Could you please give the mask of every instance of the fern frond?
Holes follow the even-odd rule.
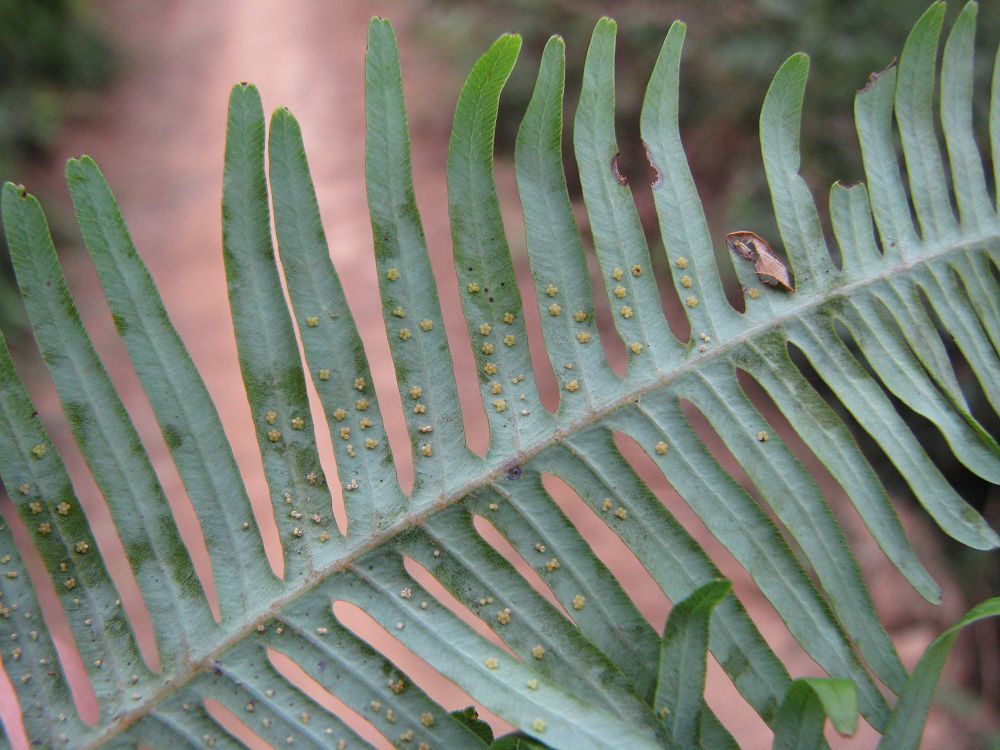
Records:
[[[933,107],[944,6],[938,2],[918,21],[899,60],[858,93],[854,110],[868,185],[832,186],[829,211],[842,264],[835,264],[800,166],[799,132],[809,60],[799,53],[782,64],[767,93],[759,122],[763,161],[794,291],[768,287],[752,263],[734,258],[747,303],[740,313],[726,299],[713,241],[681,142],[678,93],[684,24],[671,26],[651,77],[640,121],[664,252],[692,334],[678,341],[665,318],[631,187],[620,171],[614,121],[615,22],[599,21],[588,54],[572,137],[600,276],[627,359],[625,375],[616,375],[601,347],[581,232],[574,217],[562,161],[564,44],[551,38],[516,142],[515,169],[545,350],[560,390],[558,410],[545,410],[533,375],[524,310],[493,181],[493,146],[499,98],[521,50],[518,36],[502,36],[476,64],[459,95],[446,166],[456,272],[489,428],[489,449],[482,458],[467,447],[443,317],[415,199],[398,51],[390,24],[372,20],[366,64],[366,178],[382,306],[415,468],[412,491],[400,487],[363,343],[330,257],[299,125],[283,108],[265,125],[260,95],[247,83],[230,95],[222,213],[225,266],[241,369],[284,555],[283,577],[273,576],[229,445],[204,385],[173,327],[101,172],[87,156],[70,162],[66,172],[78,220],[119,330],[196,512],[210,553],[221,618],[215,618],[141,442],[78,317],[38,202],[16,185],[3,188],[3,216],[12,258],[33,329],[75,439],[108,505],[156,634],[159,669],[147,665],[61,459],[42,428],[5,345],[0,346],[0,476],[35,547],[53,584],[102,712],[94,727],[81,719],[10,530],[1,527],[4,658],[31,741],[56,746],[239,746],[213,702],[273,746],[356,747],[375,734],[401,747],[489,747],[468,717],[451,714],[356,630],[342,613],[357,608],[437,672],[519,730],[493,745],[564,748],[734,747],[736,741],[703,700],[705,662],[709,650],[782,747],[821,745],[825,717],[849,734],[859,713],[895,747],[914,747],[955,628],[936,641],[911,675],[903,668],[827,498],[745,383],[757,383],[844,491],[886,557],[922,597],[937,603],[941,593],[906,538],[888,491],[831,400],[872,437],[943,532],[972,548],[992,551],[1000,540],[979,513],[949,485],[893,402],[933,422],[960,463],[987,482],[1000,482],[1000,446],[969,406],[943,340],[952,337],[995,413],[1000,405],[1000,292],[997,281],[1000,224],[972,127],[972,56],[976,5],[966,5],[948,37],[941,72],[941,153]],[[793,681],[706,552],[640,478],[620,444],[630,438],[748,574],[810,657],[830,676]],[[648,623],[546,482],[559,478],[622,541],[675,606],[662,635]],[[346,533],[337,527],[317,445],[317,418],[329,429],[346,511]],[[330,713],[275,664],[274,653],[286,657],[345,707]],[[753,486],[742,485],[711,450],[697,424],[706,422]],[[990,121],[996,183],[1000,103],[1000,71],[994,79]],[[993,599],[954,626],[998,613]],[[495,532],[515,553],[505,556],[488,540]],[[893,142],[898,129],[907,170],[901,170]],[[798,360],[803,358],[823,383],[809,381]],[[322,412],[309,410],[310,381]]]

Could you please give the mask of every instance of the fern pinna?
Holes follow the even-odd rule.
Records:
[[[794,54],[774,77],[759,118],[762,153],[787,267],[758,236],[730,237],[746,310],[736,311],[725,295],[709,230],[682,147],[678,123],[678,80],[684,24],[671,26],[649,84],[641,119],[663,247],[692,335],[680,342],[667,325],[630,186],[618,169],[614,117],[615,22],[601,19],[592,36],[572,138],[600,276],[628,362],[624,376],[612,371],[601,345],[583,245],[568,194],[562,160],[564,49],[559,37],[549,40],[516,143],[516,174],[545,349],[561,390],[557,412],[544,409],[533,375],[523,310],[493,180],[493,140],[500,93],[520,51],[517,36],[501,37],[475,65],[459,97],[446,165],[455,265],[489,427],[489,449],[483,457],[468,450],[442,315],[415,200],[397,46],[388,22],[372,20],[366,67],[367,187],[384,315],[415,466],[412,492],[400,488],[362,343],[330,259],[298,125],[288,110],[276,110],[267,129],[256,88],[238,84],[230,97],[222,213],[225,265],[242,372],[284,553],[284,578],[272,574],[236,463],[210,398],[167,314],[96,163],[86,157],[68,163],[67,178],[79,223],[118,328],[199,519],[211,557],[221,620],[214,617],[147,454],[79,319],[38,202],[15,184],[3,188],[3,222],[28,315],[72,432],[105,498],[155,630],[159,669],[145,661],[63,464],[37,418],[5,345],[0,350],[0,476],[51,577],[101,710],[96,726],[82,722],[9,527],[0,528],[3,660],[33,746],[240,747],[236,732],[205,701],[227,707],[242,730],[275,747],[385,747],[720,748],[737,744],[703,699],[709,649],[746,701],[775,732],[775,747],[821,747],[825,717],[849,735],[859,712],[891,748],[916,747],[943,660],[961,626],[1000,611],[996,598],[978,606],[934,643],[908,674],[875,611],[861,572],[819,487],[741,384],[747,377],[759,385],[844,491],[886,557],[924,598],[935,603],[941,594],[908,542],[885,488],[843,419],[791,358],[801,356],[902,475],[916,499],[946,534],[978,551],[995,549],[998,535],[943,477],[889,397],[934,423],[961,464],[991,483],[1000,480],[998,443],[971,411],[941,338],[952,337],[995,413],[999,408],[1000,292],[997,281],[1000,222],[972,127],[972,57],[976,4],[967,4],[948,36],[940,72],[941,154],[933,105],[944,4],[937,3],[916,23],[900,59],[859,91],[854,112],[868,183],[830,189],[830,215],[841,261],[835,265],[800,167],[798,132],[809,58]],[[829,677],[793,680],[706,553],[644,484],[618,448],[615,436],[631,437],[760,588],[801,646]],[[624,542],[674,605],[663,633],[654,630],[544,485],[557,476]],[[335,615],[334,602],[358,606],[406,647],[518,731],[498,739],[469,712],[450,713]],[[341,534],[317,450],[314,418],[328,422],[348,523]],[[709,423],[755,488],[756,498],[722,467],[691,424],[694,411]],[[271,653],[283,653],[345,708],[332,714],[276,669]],[[994,180],[1000,175],[1000,77],[995,73],[989,120]],[[486,521],[538,575],[529,581],[476,527]],[[309,409],[307,379],[317,392],[322,412]],[[906,169],[904,178],[893,142],[898,128]]]

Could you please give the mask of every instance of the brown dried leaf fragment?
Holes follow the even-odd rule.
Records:
[[[754,232],[746,231],[729,232],[726,239],[728,248],[736,255],[744,260],[754,264],[754,270],[761,281],[770,286],[782,287],[793,294],[795,290],[791,278],[785,265],[774,253],[768,242]]]

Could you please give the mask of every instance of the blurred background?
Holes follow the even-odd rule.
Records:
[[[98,161],[115,191],[140,252],[157,280],[169,311],[215,399],[253,496],[274,566],[281,565],[247,405],[233,385],[238,369],[221,260],[219,214],[226,101],[230,85],[246,79],[260,86],[266,110],[288,105],[302,125],[331,250],[367,347],[384,413],[391,415],[398,398],[378,303],[363,181],[363,67],[367,19],[376,14],[393,20],[399,37],[414,153],[414,178],[453,349],[470,442],[484,447],[486,432],[450,259],[444,163],[452,109],[465,73],[494,37],[511,30],[525,37],[521,60],[501,100],[496,176],[524,297],[531,298],[512,163],[514,135],[531,93],[541,48],[553,32],[567,40],[567,145],[589,36],[598,17],[611,14],[619,23],[617,91],[621,169],[631,180],[659,278],[666,279],[637,123],[646,82],[668,25],[678,17],[689,24],[681,77],[681,131],[734,301],[740,296],[721,240],[728,231],[747,228],[777,240],[757,141],[757,115],[772,74],[789,54],[804,49],[813,59],[803,121],[803,173],[827,222],[825,191],[836,178],[848,184],[863,178],[853,120],[853,93],[894,58],[928,0],[615,0],[480,0],[218,0],[210,4],[187,0],[0,0],[0,178],[23,183],[44,202],[82,316],[144,439],[196,559],[204,562],[206,553],[186,497],[114,328],[75,226],[61,172],[67,158],[87,152]],[[825,487],[866,573],[880,613],[910,667],[930,640],[964,609],[1000,590],[996,559],[950,544],[915,506],[904,483],[869,439],[864,441],[872,461],[889,481],[907,531],[946,593],[938,609],[921,602],[888,566],[832,481]],[[1000,651],[995,627],[975,628],[960,640],[926,738],[928,747],[990,747],[999,741]],[[100,526],[104,505],[62,421],[51,385],[30,339],[4,248],[0,274],[0,321],[49,430],[71,465],[82,502]],[[934,428],[899,405],[952,483],[999,528],[1000,500],[997,490],[961,469]],[[752,587],[739,588],[740,575],[721,553],[722,565],[776,650],[803,674],[816,671]],[[986,2],[979,10],[976,131],[985,137],[989,79],[1000,28],[1000,3]],[[718,547],[663,481],[647,480],[710,551]],[[770,745],[756,717],[734,709],[727,723],[740,725],[750,747]],[[657,591],[634,594],[655,627],[661,627],[669,606]],[[975,413],[997,434],[999,426],[956,356]],[[678,336],[687,335],[668,284],[664,284],[664,307]],[[98,534],[110,559],[120,552],[111,527]],[[567,147],[566,159],[571,195],[579,202],[575,165]],[[396,451],[408,447],[401,420],[389,430]],[[141,629],[145,613],[139,600],[130,613]],[[726,689],[717,678],[712,684],[721,703]],[[816,460],[800,445],[803,461],[813,469]],[[5,497],[0,510],[18,528]],[[399,473],[405,482],[409,460],[401,455]],[[599,322],[612,331],[606,311],[598,310]],[[864,734],[848,746],[868,747]],[[946,30],[961,5],[950,7]]]

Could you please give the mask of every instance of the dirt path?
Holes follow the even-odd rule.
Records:
[[[62,197],[61,166],[68,157],[87,152],[98,161],[116,193],[136,243],[157,282],[170,314],[217,404],[265,529],[273,561],[278,549],[252,424],[244,396],[233,384],[239,375],[220,247],[219,211],[227,95],[233,82],[250,80],[260,87],[267,112],[279,105],[287,105],[301,122],[332,253],[369,352],[384,413],[392,415],[398,402],[378,301],[363,179],[363,65],[367,21],[375,12],[393,19],[401,36],[405,81],[414,114],[414,174],[445,310],[459,310],[453,275],[448,269],[450,249],[443,172],[447,118],[423,101],[413,108],[416,91],[443,90],[448,110],[460,84],[449,69],[428,61],[427,49],[413,49],[403,29],[414,9],[405,2],[261,2],[173,0],[112,3],[102,3],[113,32],[124,42],[127,65],[121,80],[105,94],[94,117],[69,128],[60,142],[52,170],[20,178],[31,188]],[[84,319],[137,424],[202,570],[207,557],[184,492],[100,295],[98,282],[83,252],[67,257],[67,271]],[[819,673],[724,551],[716,556],[775,649],[796,675]],[[769,734],[712,664],[710,698],[723,720],[752,747],[769,747]],[[100,546],[112,557],[122,555],[99,494],[86,472],[77,472],[82,503],[98,520]],[[81,462],[59,419],[51,389],[35,388],[46,422],[77,469]],[[696,537],[714,553],[719,547],[662,480],[656,489]],[[668,607],[659,591],[637,586],[634,595],[658,628]],[[612,550],[608,556],[624,579],[645,580],[630,553]],[[427,688],[448,705],[458,707],[466,702],[451,684],[438,679]],[[452,341],[464,338],[463,322],[453,314],[446,322]],[[124,597],[135,621],[145,622],[138,597]],[[930,631],[914,634],[909,651],[915,653],[930,638]],[[458,358],[460,372],[468,372],[471,360],[467,346]],[[122,588],[135,591],[123,566],[117,577]],[[465,396],[478,399],[473,380],[465,377]],[[397,447],[406,446],[399,420],[395,421]],[[906,596],[891,607],[915,607]],[[851,746],[871,746],[870,733]],[[889,573],[889,586],[903,585]]]

